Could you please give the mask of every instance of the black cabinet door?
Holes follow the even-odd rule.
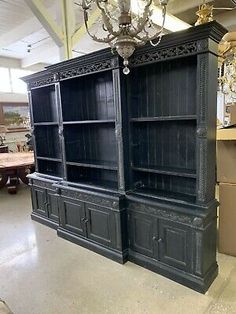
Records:
[[[31,192],[32,190],[32,199],[33,211],[43,216],[48,216],[47,203],[46,190],[38,187],[32,187]]]
[[[191,230],[187,227],[183,225],[174,222],[170,222],[165,220],[159,219],[159,238],[158,242],[159,248],[159,260],[164,263],[185,271],[189,270],[191,263],[191,243],[192,239],[191,234]]]
[[[88,238],[106,246],[113,247],[115,246],[115,239],[116,231],[115,220],[113,223],[113,214],[109,209],[91,204],[86,204],[86,216],[87,230],[87,234]]]
[[[48,217],[54,221],[57,222],[59,221],[59,211],[58,198],[54,191],[52,191],[48,190],[47,192],[48,210]]]
[[[64,228],[74,233],[81,235],[86,236],[85,216],[85,212],[84,203],[82,202],[61,198],[60,201],[59,216],[60,214],[60,225]]]
[[[158,258],[157,253],[156,245],[157,243],[156,238],[157,240],[157,219],[151,216],[145,214],[134,212],[130,212],[129,217],[129,234],[130,248],[134,251],[153,258]]]

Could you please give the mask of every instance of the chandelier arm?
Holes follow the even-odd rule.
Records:
[[[150,41],[151,45],[155,47],[156,46],[160,43],[163,33],[164,26],[166,17],[166,6],[163,6],[162,9],[162,13],[163,19],[161,28],[158,33],[159,34],[154,34],[156,35],[151,38],[150,37]],[[156,43],[153,42],[154,39],[158,39]],[[154,24],[152,25],[156,28]]]
[[[136,31],[130,31],[130,35],[133,36],[135,36],[141,32],[145,26],[146,23],[148,19],[149,9],[150,6],[152,2],[152,0],[149,0],[149,1],[145,6],[142,18],[141,17],[140,21],[137,26]]]
[[[112,25],[107,14],[106,15],[106,10],[102,7],[99,0],[96,0],[97,7],[100,9],[102,16],[102,17],[105,27],[109,32],[111,34],[116,37],[117,36],[120,34],[120,31],[116,32],[116,30],[115,32]]]
[[[91,34],[91,31],[90,33],[89,28],[87,22],[87,20],[88,19],[84,18],[84,22],[85,24],[86,30],[89,36],[94,40],[101,43],[109,43],[113,40],[114,40],[116,36],[114,36],[110,37],[110,33],[107,37],[103,38],[99,38],[95,35]]]

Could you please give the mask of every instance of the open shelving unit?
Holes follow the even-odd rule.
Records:
[[[196,196],[196,128],[197,124],[196,103],[196,68],[196,57],[192,57],[181,60],[159,63],[145,67],[136,68],[131,74],[131,80],[134,81],[129,90],[129,98],[131,110],[130,117],[131,138],[132,142],[131,157],[131,175],[134,189],[138,192],[142,192],[147,195],[154,196],[162,196],[192,201]]]
[[[111,72],[95,74],[88,77],[83,77],[75,78],[69,81],[63,81],[60,88],[61,92],[62,111],[64,131],[67,176],[67,180],[71,182],[75,182],[82,185],[101,186],[111,189],[117,189],[118,185],[117,178],[117,145],[115,131],[116,122],[115,117],[116,116],[114,103],[113,90],[113,81]]]
[[[53,176],[62,177],[62,155],[60,142],[59,135],[59,120],[58,113],[57,100],[55,88],[55,85],[48,85],[50,86],[43,87],[36,89],[32,89],[31,92],[32,112],[34,129],[35,151],[35,156],[36,154],[38,172],[47,175]]]

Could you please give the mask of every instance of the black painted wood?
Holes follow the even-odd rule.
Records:
[[[122,74],[122,60],[107,49],[51,66],[24,79],[28,83],[31,118],[36,161],[36,173],[29,176],[32,191],[33,219],[55,228],[59,222],[58,235],[119,262],[123,263],[129,260],[203,293],[208,289],[218,272],[216,260],[216,231],[215,168],[216,94],[217,82],[217,51],[219,42],[226,30],[215,21],[207,24],[164,36],[158,48],[148,45],[136,50],[130,61],[131,72],[127,77]]]

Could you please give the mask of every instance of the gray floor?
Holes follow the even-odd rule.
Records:
[[[47,314],[110,313],[114,314],[119,313],[131,314],[146,313],[192,313],[210,313],[215,314],[236,313],[236,258],[219,254],[218,259],[221,272],[206,295],[202,295],[154,273],[144,269],[129,262],[124,265],[120,265],[85,249],[57,237],[56,232],[31,220],[30,216],[31,206],[29,189],[22,185],[17,195],[9,196],[5,189],[0,191],[0,298],[4,299],[15,314]]]

